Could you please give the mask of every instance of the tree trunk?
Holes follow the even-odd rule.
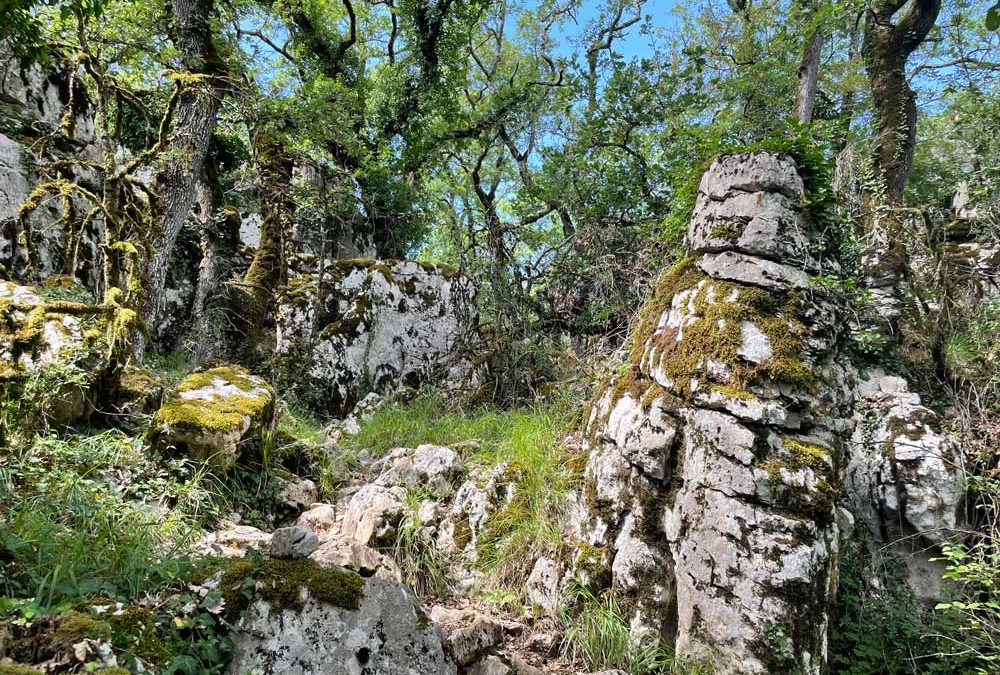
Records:
[[[893,16],[906,4],[895,0],[885,0],[867,11],[864,41],[862,49],[866,69],[878,118],[879,133],[874,160],[875,175],[884,185],[886,201],[892,205],[902,204],[905,185],[912,165],[916,142],[917,107],[914,93],[907,82],[906,65],[909,56],[924,40],[936,21],[941,5],[940,0],[912,0],[907,11],[896,24],[892,23]]]
[[[214,165],[208,161],[202,178],[197,187],[203,256],[200,264],[197,285],[192,307],[193,324],[191,334],[194,356],[200,360],[223,356],[225,349],[226,310],[229,304],[226,300],[227,294],[223,285],[232,275],[234,261],[238,252],[240,217],[238,211],[225,203],[224,192],[220,184]]]
[[[924,40],[932,28],[940,10],[941,0],[881,0],[867,9],[862,53],[875,107],[878,136],[872,163],[873,178],[862,184],[862,216],[870,243],[862,258],[866,287],[874,298],[867,323],[893,346],[899,339],[898,321],[903,314],[903,306],[909,285],[907,240],[904,231],[905,222],[900,209],[903,204],[905,185],[911,169],[916,143],[917,110],[915,96],[907,81],[906,66],[909,56]],[[893,18],[904,6],[909,7],[894,25]]]
[[[823,27],[821,23],[815,28],[803,53],[797,73],[797,85],[792,114],[792,118],[803,124],[809,123],[812,118],[817,93],[820,58],[823,44]]]
[[[244,277],[243,282],[248,301],[245,318],[251,330],[259,328],[266,312],[271,305],[277,289],[285,276],[284,242],[286,233],[290,231],[293,205],[289,202],[293,168],[293,162],[281,146],[275,130],[265,128],[252,131],[256,163],[259,174],[259,196],[262,214],[260,240],[252,262]]]
[[[213,9],[212,0],[171,0],[172,14],[171,37],[180,54],[181,60],[188,73],[180,75],[185,88],[179,97],[172,122],[170,141],[164,150],[162,163],[154,177],[153,188],[158,198],[153,210],[153,233],[150,241],[152,253],[147,266],[144,283],[145,300],[142,315],[152,332],[162,310],[164,289],[168,266],[178,234],[196,200],[196,182],[201,173],[210,138],[215,126],[220,97],[213,78],[222,71],[213,47],[210,20]],[[138,338],[136,346],[137,356],[141,356],[145,348],[144,339]]]

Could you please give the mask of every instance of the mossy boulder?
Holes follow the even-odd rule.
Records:
[[[97,385],[107,380],[111,355],[108,346],[108,330],[117,307],[110,305],[98,305],[63,299],[50,299],[45,288],[37,289],[7,281],[0,281],[0,386],[6,396],[21,397],[28,405],[21,413],[26,420],[40,413],[49,424],[68,425],[86,419],[94,407]],[[57,287],[64,290],[68,281]]]
[[[250,454],[247,450],[258,449],[274,425],[274,391],[262,378],[253,375],[239,366],[222,365],[213,368],[197,371],[182,381],[154,416],[149,436],[154,446],[164,450],[172,449],[184,453],[197,460],[207,462],[216,470],[223,471],[232,468],[240,457]]]
[[[311,559],[293,560],[267,560],[257,562],[241,560],[230,563],[221,581],[228,612],[238,608],[240,617],[234,637],[234,657],[229,670],[232,674],[284,672],[333,675],[352,675],[356,673],[378,673],[382,675],[454,675],[457,669],[445,652],[440,628],[428,621],[411,590],[398,582],[378,577],[363,578],[342,568],[323,566]]]

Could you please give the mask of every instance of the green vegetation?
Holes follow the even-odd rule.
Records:
[[[556,395],[549,403],[506,410],[486,406],[475,408],[460,407],[441,393],[424,390],[407,403],[391,403],[378,410],[373,417],[362,424],[360,433],[341,442],[347,453],[369,448],[377,457],[396,447],[415,447],[421,444],[449,445],[460,449],[469,468],[487,471],[503,464],[507,476],[516,487],[513,499],[490,517],[488,529],[479,536],[477,551],[481,567],[491,577],[493,585],[521,592],[525,578],[540,555],[558,550],[565,522],[562,516],[566,495],[580,483],[585,456],[561,443],[579,419],[577,408],[567,394]],[[403,551],[412,552],[416,544],[408,531],[399,544]],[[428,570],[439,566],[437,559],[428,561]],[[441,579],[440,575],[430,570],[429,579]]]
[[[359,607],[363,594],[364,581],[356,573],[336,567],[324,568],[311,559],[283,560],[251,556],[247,558],[219,561],[225,571],[220,584],[227,614],[235,620],[253,601],[259,598],[269,602],[272,610],[281,611],[288,609],[295,611],[301,610],[305,601],[303,590],[316,600],[338,607],[355,610]]]
[[[564,631],[563,647],[570,658],[583,664],[594,671],[609,669],[620,669],[631,675],[665,675],[669,673],[689,673],[693,675],[711,672],[692,665],[686,665],[676,662],[671,653],[663,645],[651,642],[637,644],[630,634],[629,619],[611,591],[596,595],[584,586],[572,586],[564,599],[565,604],[559,614]]]
[[[838,598],[831,614],[830,647],[830,673],[849,675],[868,675],[874,673],[901,675],[913,673],[940,674],[994,672],[980,669],[986,665],[975,652],[962,647],[962,631],[954,616],[940,611],[929,611],[921,605],[906,582],[904,566],[897,560],[887,556],[877,568],[859,538],[848,543],[840,558]]]

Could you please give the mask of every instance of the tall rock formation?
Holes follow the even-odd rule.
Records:
[[[632,634],[673,641],[680,657],[712,664],[715,673],[820,673],[826,661],[827,610],[836,587],[836,562],[843,515],[838,508],[853,397],[850,372],[840,361],[842,310],[835,296],[810,280],[815,275],[836,276],[840,267],[824,254],[829,244],[804,209],[805,187],[794,160],[785,155],[759,152],[719,157],[703,177],[687,239],[690,256],[665,273],[634,326],[630,364],[596,399],[586,423],[590,449],[575,566],[592,583],[612,585],[632,610]]]

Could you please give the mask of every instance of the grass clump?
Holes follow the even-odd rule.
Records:
[[[630,635],[629,620],[613,593],[609,591],[599,595],[579,584],[570,587],[564,597],[564,605],[560,608],[559,617],[564,629],[562,648],[572,661],[582,663],[591,671],[619,669],[630,675],[663,675],[681,672],[696,674],[706,672],[694,667],[679,668],[672,654],[660,642],[636,642]]]
[[[201,484],[200,476],[180,461],[163,466],[147,456],[141,441],[114,430],[59,438],[42,436],[16,452],[0,453],[0,551],[0,592],[10,597],[30,597],[45,608],[75,602],[97,592],[113,599],[127,600],[164,587],[178,577],[189,564],[180,554],[199,533],[198,509],[211,499]]]

